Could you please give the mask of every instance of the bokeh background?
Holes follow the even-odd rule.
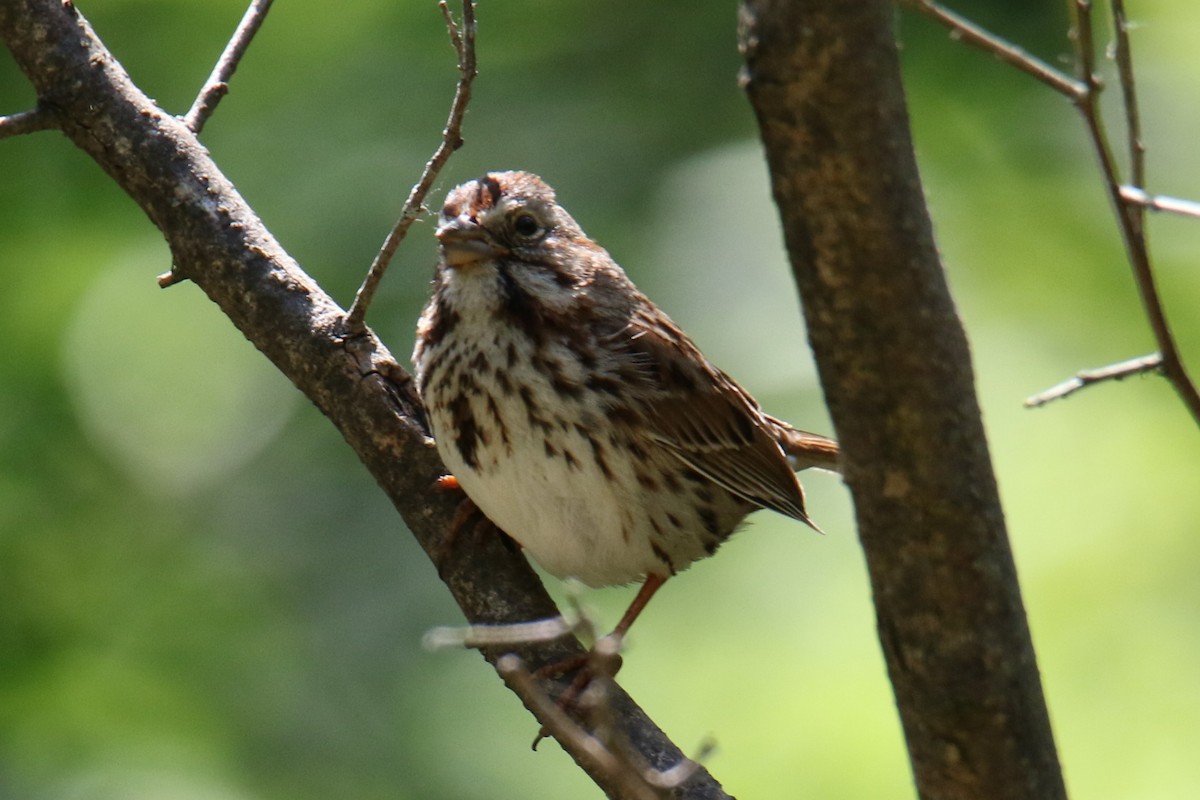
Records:
[[[333,429],[189,283],[162,292],[153,278],[170,267],[162,237],[96,166],[53,132],[0,143],[0,797],[33,800],[600,797],[552,741],[530,753],[536,725],[475,653],[422,649],[422,632],[462,618],[392,509]],[[1102,387],[1040,411],[1023,410],[1021,400],[1075,372],[1154,350],[1082,128],[1068,102],[922,20],[898,13],[915,137],[942,250],[974,350],[981,399],[1069,789],[1091,799],[1195,797],[1200,741],[1200,436],[1166,383],[1153,377]],[[705,349],[777,415],[828,432],[748,105],[737,88],[734,3],[513,2],[480,7],[480,74],[465,136],[436,193],[488,169],[522,167],[544,175],[580,222]],[[751,797],[904,798],[913,794],[846,494],[833,475],[809,477],[810,509],[827,536],[764,512],[715,557],[670,583],[634,630],[622,681],[684,749],[717,740],[709,766],[732,794]],[[453,58],[433,2],[278,3],[202,139],[289,252],[334,296],[346,304],[438,138],[455,80]],[[1200,6],[1187,0],[1132,3],[1152,191],[1200,195],[1200,69],[1195,42]],[[141,87],[170,111],[183,114],[244,9],[233,0],[95,0],[78,4]],[[1158,276],[1184,350],[1200,373],[1200,222],[1158,217],[1151,221]],[[430,224],[419,224],[401,251],[368,320],[405,361],[435,258]],[[962,2],[958,8],[1057,64],[1067,55],[1065,3]],[[35,98],[6,52],[0,55],[0,113],[27,109]],[[611,625],[634,590],[588,591],[584,600]]]

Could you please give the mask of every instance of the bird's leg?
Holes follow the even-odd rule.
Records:
[[[657,591],[666,581],[666,577],[655,574],[648,574],[634,599],[614,629],[609,635],[622,640],[629,629]]]
[[[637,594],[615,628],[605,638],[613,641],[613,646],[605,649],[609,652],[616,654],[615,666],[611,671],[610,677],[614,677],[623,664],[619,653],[622,642],[629,629],[657,591],[666,581],[665,577],[654,574],[648,574]],[[592,651],[542,668],[537,674],[541,674],[543,670],[555,669],[544,676],[557,676],[583,667],[570,686],[560,697],[559,702],[562,707],[569,708],[594,675],[588,665],[595,647]]]
[[[657,591],[666,581],[665,577],[650,573],[645,579],[637,594],[616,626],[605,638],[616,639],[618,647],[632,625]],[[558,677],[584,666],[588,658],[588,654],[581,654],[543,666],[534,672],[535,677],[542,678]],[[579,689],[586,685],[585,680]]]
[[[578,670],[571,683],[558,698],[557,705],[566,712],[574,708],[580,696],[599,672],[592,669],[593,663],[602,659],[613,665],[603,672],[610,678],[614,677],[623,664],[619,651],[621,644],[628,631],[654,595],[666,581],[666,577],[655,574],[648,574],[637,594],[612,632],[603,638],[611,642],[609,647],[601,647],[598,641],[589,652],[546,665],[535,671],[533,676],[543,679],[560,676]],[[548,735],[548,731],[543,727],[532,745],[535,749],[540,741]]]
[[[444,475],[434,482],[434,490],[438,492],[462,492],[462,499],[457,507],[442,539],[437,545],[432,558],[441,576],[445,565],[457,546],[463,533],[468,532],[473,536],[482,536],[485,530],[494,530],[503,534],[463,491],[457,479],[452,475]],[[516,543],[505,535],[505,544],[512,548]]]

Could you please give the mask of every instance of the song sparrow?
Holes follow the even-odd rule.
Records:
[[[689,338],[630,281],[605,250],[588,238],[539,177],[525,172],[496,172],[461,185],[448,194],[436,233],[441,253],[430,300],[420,319],[414,357],[418,384],[441,457],[468,496],[485,515],[556,577],[572,576],[592,586],[645,582],[616,632],[622,635],[665,579],[715,551],[752,510],[766,507],[809,524],[802,488],[792,470],[814,466],[837,470],[838,446],[830,439],[798,430],[764,413],[746,392],[702,355]]]

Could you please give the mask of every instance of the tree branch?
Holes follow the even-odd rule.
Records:
[[[1159,195],[1152,195],[1137,187],[1125,185],[1120,188],[1121,198],[1127,203],[1142,205],[1148,209],[1154,211],[1167,212],[1185,216],[1200,218],[1200,202]]]
[[[1162,358],[1162,371],[1180,396],[1196,423],[1200,426],[1200,393],[1188,374],[1166,316],[1153,271],[1144,222],[1144,205],[1124,201],[1119,170],[1110,150],[1098,100],[1102,85],[1094,74],[1094,40],[1090,0],[1074,0],[1076,23],[1073,37],[1080,70],[1090,89],[1086,98],[1077,102],[1101,164],[1102,172],[1143,307]],[[1132,151],[1134,173],[1141,173],[1144,146],[1141,140],[1131,66],[1127,62],[1122,69],[1122,80],[1130,81],[1124,90],[1126,114],[1127,134]],[[1120,50],[1123,61],[1129,61],[1129,47],[1124,33],[1123,7],[1117,21],[1119,41],[1125,40]]]
[[[59,128],[59,121],[57,115],[47,108],[39,108],[34,110],[8,115],[0,116],[0,140],[11,137],[28,134],[40,131]]]
[[[1137,99],[1136,82],[1132,61],[1132,54],[1129,36],[1129,26],[1126,16],[1123,0],[1110,0],[1110,4],[1115,34],[1114,56],[1119,72],[1123,104],[1126,120],[1127,144],[1129,151],[1130,173],[1132,185],[1140,187],[1145,186],[1145,155],[1146,149],[1141,132],[1140,114]]]
[[[901,0],[901,4],[909,7],[936,21],[951,31],[951,36],[957,40],[990,53],[1002,61],[1026,73],[1072,100],[1083,97],[1088,90],[1086,85],[1032,55],[1023,49],[991,33],[933,0]]]
[[[987,51],[1032,76],[1069,98],[1080,112],[1097,156],[1142,305],[1162,357],[1162,373],[1175,389],[1194,420],[1200,425],[1200,391],[1190,378],[1167,319],[1153,271],[1144,222],[1146,207],[1155,208],[1144,191],[1145,156],[1127,23],[1122,0],[1113,0],[1112,9],[1116,40],[1114,53],[1120,77],[1133,186],[1123,185],[1098,102],[1103,86],[1096,72],[1091,0],[1072,0],[1076,22],[1071,35],[1080,79],[1072,80],[1008,42],[930,0],[902,0],[904,4],[947,27],[956,38]],[[1176,200],[1162,209],[1192,215],[1197,205]]]
[[[196,283],[247,337],[333,422],[384,490],[426,552],[437,552],[457,499],[432,488],[444,469],[423,427],[423,413],[409,377],[371,331],[350,332],[344,312],[284,252],[183,122],[156,105],[137,88],[72,3],[61,0],[3,0],[0,4],[0,35],[45,105],[57,109],[65,135],[95,160],[140,207],[167,239],[178,273]],[[492,536],[469,548],[455,548],[441,565],[442,577],[472,624],[510,624],[555,616],[558,612],[525,559]],[[651,769],[666,771],[684,761],[684,756],[624,693],[613,687],[613,721]],[[482,649],[492,663],[510,650],[533,669],[583,652],[576,641],[560,640]],[[677,792],[681,798],[725,798],[718,783],[703,769],[698,769]],[[562,744],[598,784],[615,795],[616,780],[589,762],[568,740]],[[562,682],[542,682],[541,689],[555,694],[563,689]]]
[[[969,351],[937,255],[913,154],[889,2],[746,0],[741,7],[740,41],[745,61],[744,81],[762,132],[773,185],[820,375],[844,455],[844,473],[853,501],[874,595],[879,634],[908,744],[917,789],[923,798],[1066,797],[974,388]]]
[[[1122,380],[1133,375],[1162,371],[1162,357],[1156,353],[1096,369],[1080,371],[1072,378],[1027,399],[1024,404],[1028,408],[1039,407],[1055,400],[1064,398],[1091,385],[1112,380]]]
[[[615,795],[625,800],[658,800],[670,796],[667,792],[680,787],[701,767],[697,761],[684,760],[664,772],[640,764],[636,751],[630,753],[627,741],[616,741],[612,735],[611,716],[612,704],[608,695],[613,686],[611,677],[596,673],[587,690],[588,694],[600,690],[595,709],[608,718],[596,728],[606,735],[604,740],[591,734],[560,708],[538,685],[534,677],[515,656],[508,654],[495,663],[497,670],[508,685],[528,703],[532,700],[536,715],[545,722],[545,732],[561,742],[571,741],[573,751],[584,753],[597,769],[615,778]]]
[[[198,135],[220,101],[229,91],[228,83],[269,11],[273,0],[252,0],[247,10],[201,91],[183,120],[186,126]]]
[[[461,28],[456,24],[445,0],[440,0],[439,7],[443,14],[453,46],[458,56],[459,79],[442,139],[430,160],[426,164],[419,180],[413,187],[398,220],[373,261],[348,313],[349,330],[362,330],[367,310],[377,288],[391,260],[412,224],[424,208],[424,201],[435,180],[452,153],[462,145],[461,129],[477,69],[475,43],[476,29],[474,0],[463,0],[462,12],[463,20]]]

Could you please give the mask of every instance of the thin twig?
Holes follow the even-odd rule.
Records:
[[[1139,205],[1151,211],[1174,213],[1175,214],[1200,218],[1200,202],[1160,195],[1152,195],[1140,188],[1128,185],[1120,187],[1120,196],[1126,203]]]
[[[658,792],[648,786],[611,751],[574,721],[538,684],[536,680],[515,655],[507,654],[498,659],[495,666],[501,677],[532,711],[547,731],[577,758],[591,761],[589,774],[604,776],[602,782],[619,790],[619,797],[635,798],[639,800],[661,800]]]
[[[1088,89],[1075,103],[1082,114],[1095,150],[1099,159],[1104,179],[1111,193],[1115,195],[1120,184],[1118,168],[1109,143],[1105,126],[1099,112],[1098,99],[1104,85],[1096,71],[1093,27],[1091,14],[1092,0],[1075,0],[1076,23],[1071,36],[1075,49],[1075,53],[1081,81]]]
[[[574,632],[576,626],[560,616],[526,623],[503,625],[478,625],[462,627],[437,627],[428,631],[422,639],[423,646],[432,650],[447,648],[471,648],[494,647],[499,645],[548,641]]]
[[[573,752],[587,752],[611,776],[621,776],[618,784],[631,793],[620,796],[659,798],[658,792],[671,790],[683,784],[700,768],[700,763],[716,746],[711,740],[702,743],[697,759],[684,759],[667,770],[655,770],[638,753],[620,745],[609,691],[621,662],[619,637],[607,636],[597,641],[588,654],[586,665],[590,679],[586,691],[568,705],[585,713],[592,732],[585,730],[565,710],[561,699],[556,702],[538,682],[539,675],[528,671],[517,656],[510,654],[497,659],[496,669],[529,706],[544,727],[533,744],[550,734],[565,745],[575,745]],[[456,648],[488,648],[542,642],[569,634],[591,638],[599,622],[580,604],[579,583],[567,582],[567,598],[574,611],[574,621],[569,621],[562,616],[526,623],[433,628],[422,639],[428,649]]]
[[[1092,0],[1074,0],[1075,17],[1076,23],[1069,33],[1069,38],[1074,42],[1076,61],[1080,78],[1092,94],[1103,88],[1095,69],[1095,54],[1093,28],[1091,14],[1093,6]]]
[[[1153,372],[1162,372],[1162,358],[1158,353],[1148,355],[1100,368],[1080,371],[1075,377],[1028,398],[1024,403],[1025,407],[1032,408],[1039,407],[1055,400],[1061,399],[1089,386],[1106,381],[1119,381],[1131,376]]]
[[[1083,117],[1090,138],[1099,160],[1104,180],[1118,212],[1122,209],[1119,190],[1121,183],[1119,172],[1099,109],[1098,98],[1103,89],[1103,83],[1096,71],[1091,0],[1074,0],[1076,23],[1071,32],[1080,78],[1088,90],[1075,103]],[[1132,249],[1131,244],[1140,239],[1140,231],[1131,231],[1123,213],[1118,213],[1121,230],[1128,250]],[[1131,252],[1131,261],[1135,258]]]
[[[584,758],[591,762],[590,774],[605,776],[599,780],[607,788],[616,789],[618,797],[640,800],[661,800],[674,795],[673,791],[687,781],[700,767],[700,762],[713,748],[712,742],[705,742],[697,759],[684,759],[672,767],[662,771],[640,764],[597,736],[593,736],[566,713],[542,687],[517,656],[508,653],[496,661],[497,672],[543,724],[544,730],[565,746],[577,759]],[[595,679],[593,683],[612,680],[605,676]]]
[[[969,45],[985,50],[1004,62],[1030,75],[1073,101],[1077,100],[1087,92],[1087,87],[1082,83],[1034,56],[1023,49],[997,36],[932,0],[905,0],[905,4],[951,30],[952,37]]]
[[[194,134],[199,134],[220,101],[229,91],[228,83],[262,23],[274,0],[252,0],[238,26],[192,106],[182,120]]]
[[[453,152],[462,146],[462,124],[471,94],[471,86],[477,73],[475,43],[476,37],[475,0],[462,0],[462,27],[455,23],[445,0],[438,3],[446,22],[451,41],[458,55],[459,78],[442,140],[426,165],[418,182],[413,187],[405,203],[400,216],[374,260],[348,312],[346,324],[350,332],[362,330],[367,309],[391,260],[412,224],[424,209],[424,200],[441,170]]]
[[[161,274],[156,277],[156,282],[159,287],[164,289],[189,280],[185,277],[173,269]]]
[[[1097,100],[1102,85],[1095,73],[1095,51],[1090,0],[1075,0],[1076,22],[1074,36],[1076,55],[1083,78],[1089,89],[1087,96],[1076,103],[1084,118],[1087,129],[1098,157],[1142,305],[1161,355],[1161,371],[1176,390],[1196,422],[1200,425],[1200,393],[1189,377],[1166,317],[1165,310],[1157,287],[1145,234],[1143,204],[1126,202],[1123,197],[1122,182],[1106,135]],[[1129,129],[1126,134],[1131,141],[1140,140],[1140,133]],[[1136,96],[1132,85],[1125,101],[1131,104]],[[1127,111],[1126,124],[1137,121],[1136,109],[1132,116]]]
[[[1129,24],[1125,13],[1124,0],[1111,0],[1111,10],[1113,18],[1115,39],[1114,55],[1119,74],[1126,119],[1130,165],[1130,182],[1136,187],[1145,187],[1145,156],[1146,148],[1141,133],[1140,114],[1137,100],[1136,83],[1132,63],[1132,54],[1129,36]]]
[[[1161,354],[1161,371],[1173,385],[1196,422],[1200,425],[1200,393],[1187,373],[1165,315],[1165,311],[1155,281],[1144,228],[1144,208],[1152,208],[1199,216],[1200,204],[1165,199],[1158,203],[1144,192],[1144,143],[1142,139],[1127,23],[1122,0],[1113,0],[1113,11],[1116,30],[1116,57],[1121,77],[1133,186],[1123,185],[1097,102],[1104,85],[1096,72],[1091,0],[1074,0],[1075,24],[1071,32],[1079,75],[1074,79],[931,0],[900,0],[904,4],[946,26],[963,42],[984,49],[1071,99],[1080,112],[1098,158],[1142,305]]]
[[[439,2],[439,9],[442,14],[444,22],[451,40],[451,44],[456,53],[461,57],[464,49],[464,45],[459,27],[450,10],[447,2]]]
[[[0,139],[33,133],[44,130],[55,129],[59,128],[59,121],[57,115],[45,108],[38,108],[33,110],[9,115],[0,116]]]

